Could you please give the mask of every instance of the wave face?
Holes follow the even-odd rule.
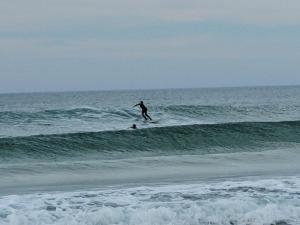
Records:
[[[237,88],[96,92],[49,93],[0,95],[0,225],[15,224],[75,224],[172,225],[194,224],[217,225],[280,225],[299,224],[300,220],[299,194],[300,182],[299,176],[300,122],[300,87],[261,87],[259,88]],[[131,107],[143,99],[150,115],[155,119],[160,119],[158,124],[146,123],[141,118],[140,109]],[[138,130],[128,130],[133,123],[137,124]]]
[[[63,109],[56,109],[40,111],[33,112],[11,111],[5,111],[0,113],[1,122],[4,123],[9,121],[12,123],[21,122],[25,122],[30,123],[33,121],[45,120],[62,119],[67,119],[74,118],[78,119],[83,118],[81,119],[88,118],[98,118],[108,116],[112,116],[110,117],[117,116],[122,117],[127,119],[138,115],[134,113],[126,110],[127,109],[121,110],[116,110],[110,109],[102,110],[94,108],[90,108],[85,108]]]
[[[196,125],[161,127],[157,127],[146,129],[96,132],[76,133],[52,135],[42,135],[26,137],[20,137],[4,138],[0,139],[0,155],[1,161],[8,161],[11,159],[58,159],[80,157],[95,157],[95,155],[100,158],[127,157],[139,155],[148,155],[195,154],[226,153],[241,151],[257,151],[287,146],[295,146],[300,144],[300,121],[286,121],[284,122],[249,122],[218,124]]]
[[[24,136],[87,132],[93,132],[113,130],[123,130],[135,123],[141,128],[175,126],[199,124],[212,124],[242,122],[271,122],[300,120],[300,87],[277,87],[269,88],[263,87],[258,88],[189,89],[177,90],[127,91],[111,92],[86,92],[52,93],[0,95],[0,138],[9,137]],[[148,108],[148,113],[155,119],[159,118],[161,123],[154,125],[144,124],[140,113],[140,109],[131,107],[143,98]]]
[[[129,108],[105,108],[107,109],[88,107],[75,107],[77,108],[65,109],[52,109],[37,111],[0,111],[0,122],[4,124],[5,123],[30,122],[43,120],[64,119],[68,119],[75,118],[79,119],[90,118],[94,118],[101,119],[102,117],[107,118],[109,117],[117,119],[117,118],[124,119],[140,118],[140,114]],[[169,115],[187,117],[194,117],[205,116],[203,118],[219,116],[247,116],[254,116],[260,114],[279,114],[283,111],[292,112],[300,110],[300,106],[277,106],[271,105],[249,106],[219,105],[168,105],[166,106],[155,106],[151,109],[156,113],[163,115]]]

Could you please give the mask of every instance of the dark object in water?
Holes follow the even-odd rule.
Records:
[[[134,124],[129,128],[136,129],[137,129],[137,128],[136,124]]]

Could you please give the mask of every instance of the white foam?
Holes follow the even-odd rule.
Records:
[[[113,224],[126,225],[166,225],[227,224],[247,224],[252,225],[275,224],[280,221],[284,221],[288,224],[300,224],[300,178],[295,177],[248,181],[239,181],[221,182],[206,184],[193,184],[138,187],[134,188],[115,188],[103,190],[47,193],[20,195],[11,195],[0,198],[0,225],[27,225],[54,224],[61,225],[65,224],[76,225],[80,224],[103,225]]]

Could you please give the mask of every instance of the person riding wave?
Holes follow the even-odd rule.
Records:
[[[142,115],[146,121],[147,120],[149,119],[152,120],[152,119],[147,113],[147,108],[144,104],[143,101],[139,101],[141,102],[135,105],[134,106],[134,107],[139,106],[140,106],[140,107],[142,110]]]

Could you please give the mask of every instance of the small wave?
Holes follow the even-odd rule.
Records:
[[[63,109],[59,109],[47,110],[31,112],[23,111],[4,111],[0,112],[0,121],[14,120],[19,119],[19,120],[34,119],[51,119],[65,117],[73,117],[83,115],[87,113],[99,113],[99,110],[95,109],[87,108],[77,108],[73,109],[68,109],[70,110]]]
[[[296,105],[283,106],[273,105],[242,105],[170,105],[168,106],[158,107],[157,111],[161,111],[170,114],[189,117],[205,117],[209,116],[211,117],[228,115],[229,116],[240,116],[238,117],[247,116],[251,116],[273,115],[290,112],[295,112],[300,110],[300,106]]]
[[[137,114],[127,109],[123,109],[119,110],[115,109],[101,109],[91,108],[86,108],[62,109],[45,110],[41,111],[30,112],[24,111],[4,111],[0,112],[0,123],[7,124],[14,123],[12,124],[25,123],[31,123],[35,121],[39,121],[41,120],[48,121],[60,119],[82,119],[94,117],[97,119],[101,118],[105,119],[110,118],[121,118],[125,119],[132,118],[137,118]]]
[[[255,225],[259,224],[268,225],[278,225],[299,224],[300,220],[299,193],[299,178],[282,179],[275,180],[241,181],[222,182],[207,184],[170,185],[151,187],[151,186],[103,190],[99,190],[53,193],[45,193],[5,196],[0,198],[0,224],[41,224],[45,225],[50,224],[60,225],[65,224],[99,224],[108,225],[112,224],[133,225],[162,225],[169,224],[180,225],[184,224],[223,225]]]
[[[174,154],[182,154],[195,153],[199,154],[220,153],[243,151],[257,151],[258,149],[271,148],[275,146],[300,143],[300,121],[287,121],[283,122],[249,122],[233,123],[179,126],[158,127],[146,129],[77,133],[46,135],[41,135],[25,137],[0,138],[0,158],[3,162],[8,159],[19,158],[57,158],[61,156],[71,157],[78,156],[84,156],[94,153],[104,157],[116,154],[122,155],[131,154],[147,154],[151,155]]]
[[[203,119],[210,118],[222,118],[227,116],[231,118],[237,117],[239,118],[248,117],[277,115],[288,112],[292,113],[300,110],[299,106],[290,106],[287,108],[283,106],[266,105],[254,106],[245,106],[223,105],[169,105],[165,106],[154,106],[151,108],[151,112],[156,115],[162,116],[168,118],[179,117],[184,119],[191,118]],[[114,119],[125,119],[140,118],[140,114],[130,108],[131,109],[125,108],[120,109],[114,108],[104,108],[80,107],[81,108],[63,109],[55,109],[30,112],[26,111],[4,111],[0,112],[0,123],[6,124],[7,123],[17,123],[24,122],[31,123],[37,120],[47,120],[45,121],[61,119],[82,119],[93,116],[98,119],[105,119],[109,118]]]

